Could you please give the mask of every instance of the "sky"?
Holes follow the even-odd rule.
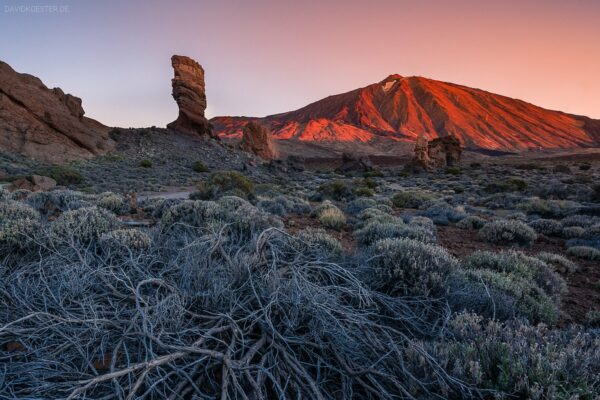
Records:
[[[87,115],[107,125],[126,127],[163,126],[177,118],[177,106],[171,96],[171,54],[182,54],[194,58],[204,66],[208,104],[207,116],[228,115],[263,116],[296,109],[327,96],[344,92],[380,81],[392,73],[408,76],[416,75],[465,85],[524,100],[546,108],[600,118],[600,0],[419,0],[170,0],[0,0],[0,60],[9,63],[15,70],[36,75],[49,87],[58,87],[81,98]]]

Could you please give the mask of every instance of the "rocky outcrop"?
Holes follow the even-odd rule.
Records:
[[[339,173],[360,172],[365,172],[373,170],[373,165],[368,157],[357,157],[349,153],[342,153],[342,165],[337,168],[335,172]]]
[[[34,192],[47,191],[56,187],[57,183],[55,180],[49,177],[37,175],[34,174],[29,177],[16,180],[12,182],[8,189],[11,191],[13,191],[21,189],[25,189]]]
[[[185,56],[173,55],[171,60],[174,71],[174,77],[172,80],[172,95],[176,102],[179,108],[179,114],[177,120],[167,125],[167,128],[177,131],[194,135],[213,137],[211,128],[209,123],[205,116],[205,112],[207,105],[205,90],[204,71],[201,65],[191,58]]]
[[[16,72],[7,64],[0,61],[0,151],[16,153],[45,162],[60,163],[104,154],[115,145],[108,135],[109,129],[95,120],[84,117],[81,99],[65,93],[59,88],[49,89],[37,77]]]
[[[274,142],[270,130],[257,122],[252,121],[247,123],[243,130],[242,140],[240,144],[241,150],[252,153],[266,160],[272,160],[278,157],[278,153]]]
[[[460,164],[462,149],[460,141],[453,135],[436,138],[430,141],[421,133],[416,140],[413,158],[407,167],[414,169],[433,170],[456,166]]]

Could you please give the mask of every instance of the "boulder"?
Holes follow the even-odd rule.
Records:
[[[270,131],[269,129],[255,121],[251,121],[246,124],[243,130],[242,140],[240,144],[240,149],[244,151],[252,153],[260,157],[265,160],[272,160],[278,157],[278,153]]]
[[[338,173],[361,172],[365,172],[373,170],[373,165],[368,157],[357,157],[349,153],[342,153],[342,164],[334,171]]]
[[[218,138],[212,131],[209,121],[205,117],[205,112],[207,105],[207,101],[205,91],[204,70],[200,64],[194,60],[186,56],[174,55],[171,59],[172,66],[174,70],[174,77],[172,80],[172,95],[176,102],[179,108],[179,112],[177,120],[167,125],[167,128],[177,131],[194,135]]]
[[[65,93],[59,88],[50,89],[44,85],[40,79],[31,75],[16,72],[7,64],[0,61],[0,133],[0,150],[19,154],[45,162],[60,163],[87,158],[106,153],[114,147],[114,143],[109,136],[109,129],[95,120],[85,117],[81,99]]]
[[[25,189],[34,192],[47,191],[53,189],[58,184],[55,180],[49,177],[34,174],[26,178],[17,179],[11,183],[8,188],[11,191],[13,191],[21,189]]]

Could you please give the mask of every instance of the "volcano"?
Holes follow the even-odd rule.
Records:
[[[249,120],[256,120],[271,128],[275,138],[308,142],[356,142],[367,143],[387,141],[412,142],[421,132],[428,138],[456,135],[465,148],[516,151],[539,149],[592,147],[600,145],[600,120],[545,109],[526,102],[478,89],[416,76],[410,77],[391,75],[382,81],[346,93],[330,96],[294,111],[259,118],[243,117],[216,117],[211,120],[214,129],[221,137],[240,137],[244,126]]]

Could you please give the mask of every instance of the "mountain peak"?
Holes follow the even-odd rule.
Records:
[[[295,111],[268,116],[258,121],[271,128],[275,138],[322,142],[358,142],[413,141],[422,133],[429,138],[452,135],[456,136],[465,147],[512,151],[542,148],[568,148],[593,146],[600,143],[600,121],[541,108],[523,101],[456,84],[443,82],[418,76],[404,77],[398,74],[392,74],[380,82],[342,94],[327,97]],[[245,121],[219,117],[212,120],[216,132],[224,136],[240,136]]]

